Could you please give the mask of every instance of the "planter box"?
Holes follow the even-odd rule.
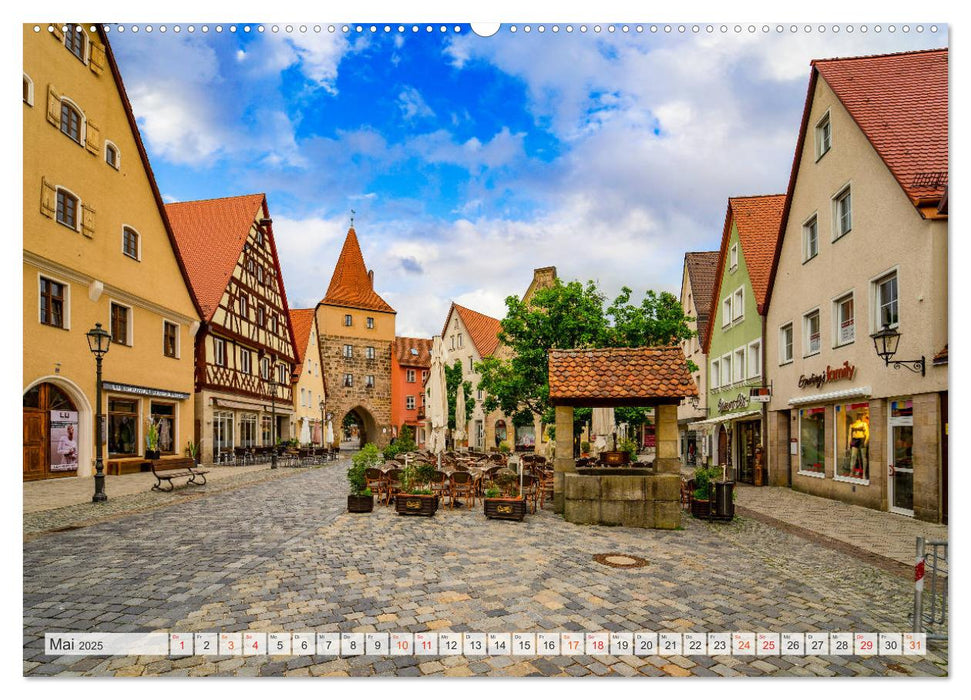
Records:
[[[417,515],[429,517],[433,516],[437,510],[438,506],[438,496],[433,494],[429,495],[423,494],[412,495],[408,494],[398,494],[395,498],[395,509],[398,514],[403,515]]]
[[[691,502],[691,513],[693,517],[701,519],[708,519],[710,516],[710,501],[693,499]]]
[[[484,498],[484,512],[487,517],[491,519],[501,519],[521,521],[525,518],[527,506],[525,498]]]
[[[348,512],[355,513],[368,513],[373,511],[374,499],[373,495],[367,496],[362,496],[348,495],[347,500],[347,506]]]
[[[620,451],[605,451],[600,454],[600,462],[605,465],[616,466],[625,465],[630,463],[630,456],[628,452]]]

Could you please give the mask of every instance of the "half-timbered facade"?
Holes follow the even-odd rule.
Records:
[[[205,318],[195,342],[196,435],[204,461],[216,461],[236,448],[248,448],[272,444],[275,440],[291,438],[294,409],[291,376],[296,362],[295,343],[265,195],[260,194],[171,204],[165,207],[190,277],[191,287]]]

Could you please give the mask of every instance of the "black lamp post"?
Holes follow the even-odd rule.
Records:
[[[111,341],[110,334],[102,328],[101,323],[96,323],[94,328],[89,331],[86,335],[90,351],[95,355],[97,372],[96,391],[97,450],[96,457],[95,492],[91,501],[98,503],[108,501],[105,491],[105,484],[103,456],[103,428],[104,418],[102,414],[102,359],[109,349]]]
[[[277,426],[276,421],[275,402],[277,386],[276,375],[276,368],[275,363],[271,361],[269,382],[271,391],[271,441],[272,445],[271,456],[271,469],[277,469],[277,445],[276,430]]]
[[[895,360],[900,338],[900,332],[890,328],[888,324],[884,324],[882,329],[870,336],[873,340],[877,355],[885,361],[887,367],[892,363],[895,369],[904,367],[925,377],[925,355],[918,360]]]

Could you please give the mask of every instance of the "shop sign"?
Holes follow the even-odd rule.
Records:
[[[855,366],[846,361],[840,366],[835,367],[827,366],[823,372],[809,375],[801,375],[798,381],[799,388],[814,387],[819,390],[823,385],[836,381],[851,380],[855,378]]]
[[[102,387],[107,391],[159,398],[182,400],[189,398],[190,394],[186,393],[160,389],[110,382],[103,382]]]
[[[73,411],[52,410],[50,417],[50,452],[51,458],[50,471],[57,472],[78,471],[78,449],[77,445],[78,423],[78,413]]]
[[[749,401],[749,397],[741,393],[739,393],[735,399],[728,401],[720,399],[718,403],[718,408],[720,412],[724,412],[740,410],[748,405]]]
[[[771,389],[767,387],[754,387],[750,389],[749,397],[751,401],[762,403],[768,403],[771,399]]]

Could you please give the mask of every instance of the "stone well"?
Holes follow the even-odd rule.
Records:
[[[595,475],[591,474],[565,473],[563,477],[564,486],[563,515],[567,521],[579,524],[592,524],[662,529],[677,529],[680,525],[680,476],[673,474],[618,475],[614,474]]]

